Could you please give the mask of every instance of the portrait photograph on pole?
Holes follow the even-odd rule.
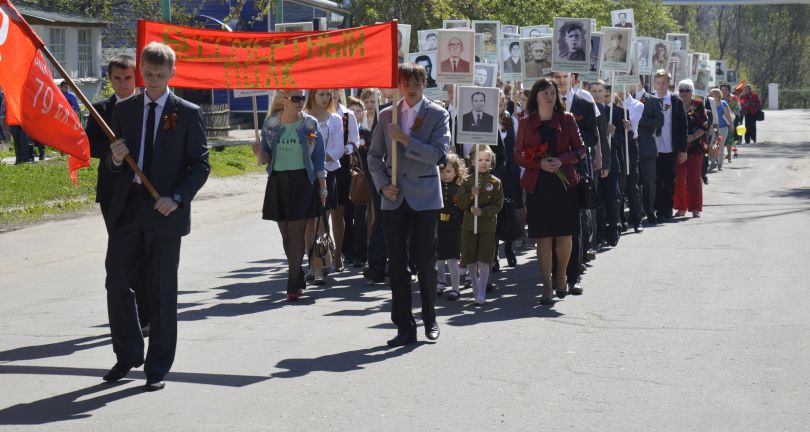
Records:
[[[398,63],[404,63],[408,58],[410,44],[411,26],[407,24],[398,23]]]
[[[477,62],[474,67],[475,71],[474,80],[473,85],[480,87],[494,87],[496,83],[498,68],[498,63],[483,63]]]
[[[651,64],[652,64],[652,73],[660,69],[669,70],[669,63],[672,50],[672,46],[671,42],[658,39],[654,39],[654,45]]]
[[[649,37],[639,37],[635,39],[639,42],[639,70],[642,75],[649,75],[653,73],[652,60],[654,52],[654,47],[656,39]]]
[[[419,50],[423,52],[430,51],[436,51],[438,47],[438,29],[430,29],[428,30],[419,30],[417,33]]]
[[[630,60],[629,55],[632,33],[632,28],[606,27],[602,27],[604,46],[602,50],[601,62],[600,66],[602,70],[608,70],[620,72],[628,72],[630,65]]]
[[[638,53],[638,43],[631,43],[628,58],[628,63],[629,69],[625,72],[615,72],[613,81],[613,85],[622,86],[631,85],[635,85],[639,83]]]
[[[624,9],[618,10],[611,11],[611,22],[613,27],[625,28],[632,29],[634,28],[634,18],[633,9]]]
[[[672,51],[678,51],[682,50],[689,51],[689,33],[666,33],[666,40],[672,43]]]
[[[603,33],[599,32],[592,32],[590,39],[590,70],[586,73],[581,73],[579,79],[582,81],[595,81],[599,79],[599,72],[601,68],[601,58],[603,46]]]
[[[471,25],[470,20],[461,20],[452,19],[448,20],[443,20],[443,29],[471,29]]]
[[[485,60],[488,62],[498,62],[499,58],[499,43],[501,31],[500,28],[500,21],[485,21],[473,20],[472,24],[474,32],[481,35],[483,43],[480,51],[476,51],[476,54],[481,61]]]
[[[457,142],[467,144],[492,144],[497,143],[497,139],[499,91],[497,88],[488,88],[464,86],[460,86],[458,91],[459,115],[461,119]]]
[[[532,83],[552,72],[552,60],[551,62],[553,37],[551,35],[542,37],[532,38],[520,39],[520,49],[523,56],[523,60],[522,79],[524,87],[528,87]]]
[[[551,35],[550,25],[535,25],[533,26],[526,26],[520,27],[520,32],[521,38],[533,38],[540,37],[546,35]]]
[[[501,40],[501,77],[502,81],[516,81],[521,80],[522,72],[522,60],[520,42],[518,38],[505,38]]]
[[[449,84],[459,84],[468,85],[473,82],[474,71],[473,67],[475,55],[474,49],[475,43],[475,33],[471,30],[463,30],[459,29],[449,30],[442,30],[438,31],[438,41],[437,60],[439,63],[439,68],[437,72],[437,78],[438,82]]]
[[[554,40],[552,52],[552,69],[555,71],[584,73],[588,72],[590,68],[589,48],[590,28],[590,19],[565,18],[554,17],[554,29],[553,36]]]

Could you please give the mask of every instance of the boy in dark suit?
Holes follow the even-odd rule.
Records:
[[[177,272],[179,261],[181,237],[190,232],[190,202],[207,179],[210,169],[202,116],[199,108],[169,92],[168,83],[175,73],[175,52],[163,43],[152,42],[145,47],[140,57],[140,69],[145,85],[145,93],[120,102],[114,108],[111,127],[118,138],[110,146],[111,151],[107,160],[112,173],[113,192],[106,219],[110,232],[105,266],[108,310],[113,347],[118,361],[104,377],[104,381],[116,381],[126,376],[130,369],[144,364],[147,391],[159,390],[165,387],[164,377],[169,371],[174,360],[177,335]],[[150,343],[144,360],[144,342],[138,320],[135,301],[130,285],[134,274],[142,270],[149,306],[149,317],[151,328]],[[144,189],[141,178],[122,161],[130,153],[160,196],[156,201]]]

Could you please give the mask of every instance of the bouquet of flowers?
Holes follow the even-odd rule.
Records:
[[[542,143],[540,146],[527,148],[524,152],[525,157],[530,160],[533,160],[539,157],[540,159],[553,157],[548,151],[548,147],[549,147],[547,143]],[[570,183],[561,169],[557,169],[554,173],[561,181],[563,185],[565,190],[567,190]]]

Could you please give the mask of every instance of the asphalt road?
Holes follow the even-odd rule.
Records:
[[[99,214],[40,224],[0,235],[0,429],[79,431],[171,430],[176,431],[362,431],[561,430],[616,431],[810,431],[810,313],[810,229],[810,113],[802,111],[769,112],[760,127],[760,144],[740,147],[740,157],[709,179],[703,218],[682,220],[622,237],[618,248],[601,253],[584,278],[585,295],[562,299],[551,308],[539,305],[537,262],[529,251],[519,257],[519,266],[496,275],[500,289],[483,309],[472,308],[469,293],[456,303],[438,300],[441,340],[400,349],[386,349],[384,342],[392,336],[387,286],[366,284],[356,270],[341,274],[330,286],[309,290],[301,305],[284,302],[283,254],[275,225],[260,219],[263,176],[212,182],[194,205],[192,234],[182,241],[179,353],[164,391],[142,393],[143,373],[135,370],[126,381],[110,385],[99,379],[115,361],[108,337],[103,264],[106,234]]]

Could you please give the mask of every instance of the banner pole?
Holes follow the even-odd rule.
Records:
[[[107,137],[113,142],[117,139],[114,133],[84,94],[78,87],[61,65],[45,45],[39,49],[47,57],[63,78],[76,93],[77,96],[82,102],[88,110],[93,119],[97,122]],[[129,153],[124,159],[130,167],[141,180],[144,186],[155,200],[159,200],[160,196],[151,183],[145,176]]]
[[[628,167],[628,173],[629,171],[629,141],[628,143],[629,136],[629,132],[627,128],[624,128],[625,136],[625,143],[624,141],[626,166]],[[623,104],[624,112],[624,120],[628,120],[628,113],[626,103]],[[623,84],[623,93],[626,101],[628,96],[627,95],[627,86]]]
[[[610,81],[611,87],[610,93],[609,112],[609,125],[613,125],[613,115],[614,97],[615,93],[613,91],[613,84],[615,73],[615,71],[611,71],[611,77]],[[608,134],[608,141],[610,144],[611,136],[610,131]]]
[[[391,148],[392,176],[391,184],[397,187],[397,177],[398,167],[397,163],[398,159],[398,142],[394,139],[392,139]],[[398,126],[398,104],[400,96],[397,88],[393,93],[391,106],[392,114],[392,125]]]
[[[253,121],[254,125],[254,133],[255,143],[257,147],[261,147],[260,146],[259,126],[258,121],[257,100],[255,95],[253,95],[252,98]],[[257,164],[261,167],[261,162]]]

